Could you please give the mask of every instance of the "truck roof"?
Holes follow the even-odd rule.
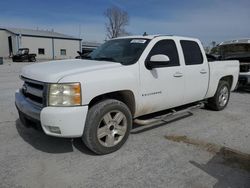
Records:
[[[177,36],[173,35],[161,34],[158,34],[154,35],[145,35],[147,36],[139,35],[135,35],[120,37],[114,39],[124,39],[129,38],[127,39],[132,38],[148,39],[153,39],[159,37],[168,37],[173,38],[180,39],[184,40],[182,39],[189,40],[196,40],[198,39],[189,37]]]

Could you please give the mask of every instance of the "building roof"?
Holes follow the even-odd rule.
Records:
[[[52,31],[44,30],[23,29],[24,28],[0,28],[0,30],[5,30],[12,33],[16,35],[28,36],[35,37],[53,38],[63,39],[78,40],[82,40],[78,38],[68,35],[67,35],[60,33]]]

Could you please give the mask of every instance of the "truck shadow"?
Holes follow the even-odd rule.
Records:
[[[207,142],[202,140],[194,139],[184,135],[166,135],[165,138],[169,141],[186,144],[189,146],[194,146],[202,150],[204,150],[214,155],[206,164],[200,164],[192,160],[188,162],[213,177],[217,180],[216,184],[213,186],[216,188],[241,187],[250,187],[250,154],[245,153],[226,147],[212,143]]]
[[[23,140],[34,148],[40,151],[48,153],[60,154],[65,153],[73,152],[74,148],[75,148],[82,153],[89,155],[96,155],[88,149],[83,143],[81,139],[81,138],[72,139],[70,138],[59,138],[53,137],[46,135],[42,132],[36,130],[32,128],[27,128],[23,126],[23,125],[18,118],[16,121],[16,128],[18,133]]]
[[[191,164],[205,172],[216,179],[217,181],[215,185],[214,184],[214,188],[218,188],[239,187],[250,187],[250,155],[241,153],[241,152],[234,151],[228,148],[222,147],[219,152],[214,155],[213,158],[209,160],[206,164],[200,164],[194,161],[190,161]]]

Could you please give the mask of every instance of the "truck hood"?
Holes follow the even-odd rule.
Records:
[[[57,82],[64,77],[73,74],[88,72],[95,71],[101,69],[105,69],[117,67],[121,67],[122,65],[118,63],[105,61],[84,60],[78,59],[73,59],[69,60],[65,60],[53,61],[42,63],[38,63],[30,65],[24,67],[21,72],[21,76],[34,80],[51,83],[55,83]]]

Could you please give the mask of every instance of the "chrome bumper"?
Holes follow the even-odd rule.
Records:
[[[16,91],[15,96],[15,103],[17,110],[26,116],[27,116],[35,120],[40,121],[40,115],[42,108],[37,106],[36,106],[27,100],[25,98],[19,91]]]

